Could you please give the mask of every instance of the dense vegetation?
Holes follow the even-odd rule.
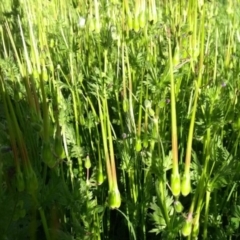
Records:
[[[0,240],[84,240],[106,239],[110,240],[185,239],[239,239],[240,205],[240,149],[239,145],[240,129],[240,104],[239,100],[240,78],[240,2],[236,0],[221,1],[187,0],[122,0],[53,0],[49,1],[31,0],[7,0],[0,3],[0,213]]]

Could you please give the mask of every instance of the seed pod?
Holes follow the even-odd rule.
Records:
[[[138,139],[137,138],[135,146],[135,150],[138,152],[140,152],[142,148],[141,144],[141,140],[139,139]]]
[[[43,145],[42,152],[42,160],[43,160],[45,164],[47,164],[48,167],[53,168],[55,166],[56,162],[56,160],[53,155],[51,151],[51,148],[49,143],[47,142],[46,141]]]
[[[147,148],[149,143],[148,144],[148,140],[147,136],[145,136],[143,142],[144,149],[145,148]]]
[[[188,174],[184,174],[182,178],[181,187],[181,192],[183,196],[187,196],[191,191],[191,184],[190,175]]]
[[[48,81],[48,75],[46,67],[43,67],[42,74],[42,80],[46,82]]]
[[[129,30],[132,30],[133,28],[133,22],[132,17],[129,13],[127,17],[127,23]]]
[[[101,185],[103,183],[104,179],[103,172],[102,171],[98,171],[97,174],[97,181],[98,185]]]
[[[33,76],[32,74],[33,78],[36,80],[39,79],[39,75],[38,70],[34,68],[33,70],[33,74],[32,72]]]
[[[139,30],[139,26],[140,28],[139,23],[138,16],[135,16],[134,18],[133,27],[136,32],[140,31]]]
[[[192,236],[193,238],[197,238],[199,234],[199,221],[197,220],[198,221],[194,221],[192,232]]]
[[[126,112],[128,111],[128,103],[127,99],[124,99],[123,102],[123,111]]]
[[[190,235],[191,234],[192,226],[192,221],[186,220],[186,221],[183,226],[181,231],[183,236],[186,237]]]
[[[121,198],[120,193],[118,189],[114,189],[116,190],[109,191],[108,197],[108,201],[110,209],[112,209],[119,208],[121,204]]]
[[[171,177],[171,187],[173,195],[177,197],[178,196],[180,195],[180,191],[181,187],[180,182],[180,175],[178,174],[172,174]]]

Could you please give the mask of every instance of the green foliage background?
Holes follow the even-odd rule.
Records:
[[[32,240],[109,239],[238,239],[240,215],[239,192],[239,131],[240,127],[239,108],[239,56],[240,34],[239,30],[240,0],[218,1],[180,1],[128,0],[60,1],[10,0],[0,4],[0,154],[0,239],[16,240],[28,239]],[[190,180],[184,186],[184,179]]]

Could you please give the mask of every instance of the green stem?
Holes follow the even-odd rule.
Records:
[[[211,192],[207,189],[206,196],[205,205],[205,209],[204,220],[205,218],[203,229],[203,238],[204,240],[207,239],[207,232],[208,222],[209,210],[210,196]]]
[[[171,179],[171,186],[172,192],[174,196],[179,196],[180,192],[180,178],[178,166],[178,148],[177,129],[177,125],[176,108],[175,91],[175,87],[173,71],[173,62],[172,51],[171,42],[169,38],[168,42],[169,54],[169,68],[170,74],[171,94],[171,118],[172,138],[172,147],[173,161],[173,165]]]

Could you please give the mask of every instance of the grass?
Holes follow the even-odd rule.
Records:
[[[239,199],[239,113],[239,43],[240,39],[239,24],[239,1],[177,1],[131,0],[57,1],[10,0],[0,4],[0,33],[1,37],[0,72],[0,239],[58,240],[89,239],[128,239],[132,240],[163,239],[239,239],[240,208]]]

